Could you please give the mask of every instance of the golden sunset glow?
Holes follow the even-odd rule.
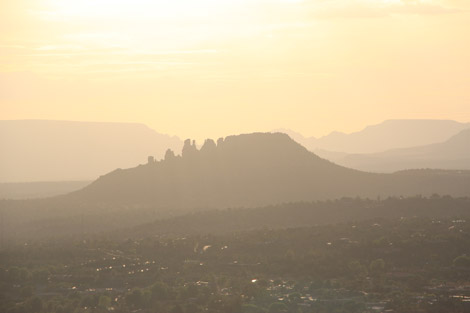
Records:
[[[142,122],[160,131],[181,136],[214,137],[235,133],[270,130],[281,127],[293,128],[307,135],[323,135],[333,130],[353,131],[388,118],[446,118],[465,121],[470,119],[470,98],[468,90],[470,79],[470,4],[463,0],[220,0],[119,0],[42,0],[26,1],[2,0],[0,16],[0,112],[3,119],[55,119]]]

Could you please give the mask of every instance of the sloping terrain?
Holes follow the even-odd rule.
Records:
[[[200,151],[187,140],[181,157],[170,156],[161,162],[155,162],[124,170],[117,170],[100,178],[85,188],[68,196],[82,201],[126,204],[147,204],[155,207],[178,208],[218,208],[238,206],[254,206],[294,201],[305,201],[331,199],[347,196],[355,197],[402,196],[421,194],[428,195],[435,193],[462,196],[470,194],[470,174],[466,172],[424,171],[413,171],[391,174],[373,174],[350,169],[332,163],[313,154],[283,133],[257,133],[228,137],[217,144],[208,139]]]
[[[126,168],[145,162],[148,156],[152,155],[159,159],[164,155],[165,149],[170,148],[180,152],[183,142],[176,137],[160,134],[142,124],[62,121],[36,120],[13,120],[11,121],[0,121],[0,172],[0,182],[26,182],[49,181],[93,180],[105,173],[121,167]]]

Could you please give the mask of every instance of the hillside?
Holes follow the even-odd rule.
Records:
[[[318,138],[311,137],[307,138],[290,130],[280,130],[290,135],[295,140],[305,146],[309,150],[314,151],[319,149],[323,150],[348,153],[377,153],[392,149],[404,148],[438,143],[446,140],[463,130],[470,128],[470,124],[447,120],[401,120],[388,120],[376,125],[368,126],[360,131],[348,134],[337,132],[333,132],[326,136]]]
[[[0,121],[0,182],[62,181],[81,180],[94,180],[100,175],[121,167],[130,167],[140,163],[144,163],[148,155],[153,155],[158,158],[162,157],[167,147],[179,152],[183,144],[178,138],[160,134],[142,124],[126,123],[110,123],[38,120],[17,120],[7,121]]]
[[[90,234],[115,230],[139,225],[151,221],[203,210],[262,206],[286,203],[336,199],[346,197],[379,198],[438,194],[458,197],[470,195],[470,171],[414,170],[398,172],[393,174],[372,174],[342,167],[316,156],[284,134],[256,133],[229,137],[217,141],[207,140],[199,151],[188,139],[183,147],[182,156],[177,156],[169,150],[162,161],[153,161],[130,169],[119,169],[101,177],[81,190],[69,194],[46,199],[0,201],[6,233],[8,240],[20,241],[29,238],[64,236],[80,233]]]
[[[69,193],[80,189],[90,183],[90,181],[58,181],[56,182],[39,182],[17,183],[0,183],[0,199],[20,199],[43,198]]]
[[[117,238],[142,238],[165,235],[179,236],[194,235],[212,235],[264,229],[275,229],[304,227],[329,224],[358,222],[363,220],[413,218],[428,219],[442,219],[455,217],[466,218],[470,217],[470,198],[457,198],[433,196],[429,198],[418,197],[402,198],[388,198],[381,200],[374,200],[355,198],[344,198],[333,201],[297,202],[278,205],[246,209],[232,209],[203,211],[170,218],[161,219],[115,233],[112,237]]]
[[[177,157],[170,153],[162,162],[155,162],[124,170],[117,170],[100,178],[82,190],[68,196],[82,201],[136,204],[147,204],[155,207],[176,208],[218,208],[238,206],[254,206],[294,201],[305,201],[331,199],[347,196],[354,197],[358,196],[365,197],[412,195],[420,194],[429,195],[435,193],[459,196],[470,195],[470,174],[466,172],[415,171],[391,174],[373,174],[358,171],[339,166],[317,156],[282,133],[257,133],[245,135],[232,136],[219,140],[217,144],[211,140],[207,140],[200,151],[187,140],[182,155]]]
[[[338,164],[360,170],[376,172],[392,172],[406,169],[421,168],[426,168],[456,170],[470,170],[470,129],[466,129],[447,140],[441,143],[401,149],[394,149],[379,153],[369,154],[333,154],[323,151],[315,151],[320,155]]]

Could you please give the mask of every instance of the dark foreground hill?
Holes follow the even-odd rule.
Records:
[[[470,172],[446,171],[409,171],[390,174],[373,174],[345,168],[320,158],[284,134],[278,133],[256,133],[229,137],[224,140],[220,139],[217,144],[208,139],[199,151],[194,144],[186,141],[182,156],[174,156],[170,150],[164,160],[124,170],[119,169],[102,177],[84,189],[67,196],[70,201],[78,200],[96,203],[109,203],[150,205],[154,207],[171,208],[218,208],[242,206],[255,206],[295,201],[306,201],[332,199],[342,197],[362,197],[428,195],[435,193],[456,196],[470,196]]]
[[[470,215],[470,198],[463,198],[441,197],[436,195],[429,198],[420,197],[400,198],[390,198],[379,200],[375,200],[355,198],[343,198],[332,201],[300,202],[246,209],[236,209],[214,210],[192,213],[170,218],[165,218],[114,233],[112,237],[121,239],[134,238],[145,238],[155,236],[215,235],[262,229],[276,229],[293,228],[342,223],[354,223],[366,220],[403,219],[407,218],[428,219],[433,219],[437,221],[441,219],[468,219]]]

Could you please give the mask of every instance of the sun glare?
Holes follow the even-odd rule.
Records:
[[[51,3],[53,8],[57,10],[57,14],[89,18],[99,17],[112,18],[137,19],[146,18],[175,18],[191,16],[198,16],[206,12],[210,12],[227,9],[244,1],[228,0],[202,0],[198,1],[186,0],[175,0],[171,1],[161,0],[85,0],[78,1],[72,0],[56,0]]]

